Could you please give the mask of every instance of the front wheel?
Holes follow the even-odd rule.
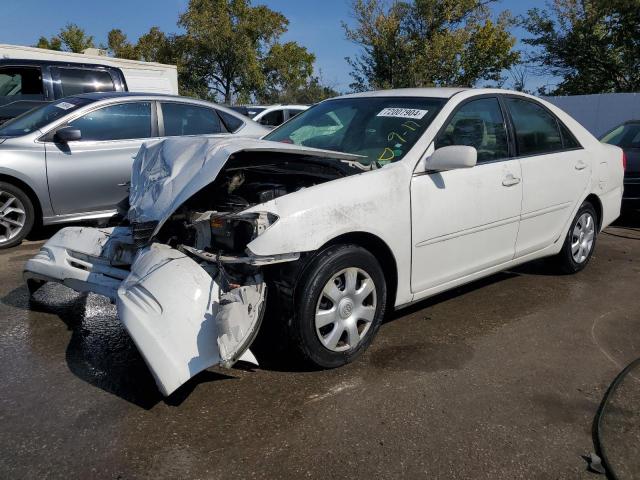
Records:
[[[33,227],[35,222],[35,211],[32,203],[29,197],[20,189],[11,184],[4,182],[0,182],[0,249],[8,248],[19,244],[29,233]]]
[[[387,292],[384,274],[376,258],[368,251],[356,245],[336,245],[328,248],[317,255],[306,268],[295,289],[296,295],[293,318],[290,326],[291,340],[306,360],[319,367],[332,368],[344,365],[354,360],[370,345],[383,319],[386,306]]]
[[[593,253],[596,244],[597,236],[597,215],[593,206],[588,202],[584,202],[579,209],[570,227],[564,242],[562,249],[556,258],[558,266],[563,273],[575,273],[585,268]]]

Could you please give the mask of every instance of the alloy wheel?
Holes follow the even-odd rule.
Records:
[[[0,190],[0,244],[9,242],[21,233],[26,222],[26,214],[24,205],[19,198],[8,192]]]
[[[571,251],[573,260],[577,263],[580,264],[586,261],[592,250],[595,237],[595,224],[593,216],[589,212],[585,212],[580,216],[573,229],[571,241]]]

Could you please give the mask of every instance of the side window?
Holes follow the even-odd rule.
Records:
[[[259,121],[261,124],[269,126],[278,126],[284,122],[284,114],[283,116],[284,111],[281,109],[275,110],[268,113],[262,117]]]
[[[70,122],[69,126],[80,129],[83,141],[97,141],[151,138],[151,102],[129,102],[105,107],[92,111],[77,119]]]
[[[10,101],[23,100],[43,100],[44,98],[42,79],[40,69],[33,67],[7,67],[5,68],[0,68],[0,97],[11,97]]]
[[[562,137],[563,149],[571,149],[580,148],[581,146],[573,135],[565,125],[560,122],[558,122],[560,129]]]
[[[63,97],[85,93],[115,91],[114,81],[108,71],[76,68],[56,68],[52,69],[59,78],[60,86]]]
[[[161,107],[163,119],[165,136],[202,135],[209,134],[222,133],[223,131],[220,119],[218,115],[214,109],[190,104],[172,103],[162,103]]]
[[[244,125],[243,121],[235,116],[221,110],[216,110],[228,132],[234,133]]]
[[[548,153],[563,150],[562,139],[556,118],[547,111],[541,106],[531,101],[512,98],[506,98],[506,102],[508,106],[514,125],[518,155],[528,155]]]
[[[289,119],[290,119],[294,117],[304,111],[305,110],[299,109],[289,109],[288,111]]]
[[[463,145],[475,147],[478,153],[478,163],[508,158],[508,149],[507,134],[504,119],[497,98],[483,98],[466,103],[460,107],[436,140],[435,149],[451,145]]]

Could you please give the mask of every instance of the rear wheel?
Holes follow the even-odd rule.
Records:
[[[8,248],[17,245],[26,237],[33,227],[35,222],[35,212],[34,207],[29,197],[19,188],[11,184],[4,182],[0,182],[0,249]]]
[[[307,361],[322,368],[331,368],[340,366],[350,362],[359,356],[371,343],[383,319],[387,295],[384,274],[378,262],[370,252],[356,245],[340,245],[330,247],[316,256],[306,268],[295,289],[297,293],[292,320],[290,324],[290,336],[293,343]]]
[[[562,272],[567,273],[575,273],[585,268],[589,261],[593,253],[597,238],[597,214],[593,206],[588,202],[584,202],[579,209],[570,227],[564,242],[562,249],[556,258],[557,263]]]

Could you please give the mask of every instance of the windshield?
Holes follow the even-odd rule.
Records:
[[[375,163],[383,164],[400,160],[413,146],[431,122],[446,100],[437,98],[405,97],[362,97],[337,99],[323,102],[301,113],[279,128],[265,136],[263,139],[365,156],[360,162],[367,164]]]
[[[618,146],[622,148],[640,148],[640,123],[627,123],[617,127],[602,137],[601,142]]]
[[[0,128],[0,136],[19,136],[28,134],[44,127],[50,123],[92,102],[92,100],[74,97],[70,97],[65,99],[50,103],[31,110],[3,124]]]

